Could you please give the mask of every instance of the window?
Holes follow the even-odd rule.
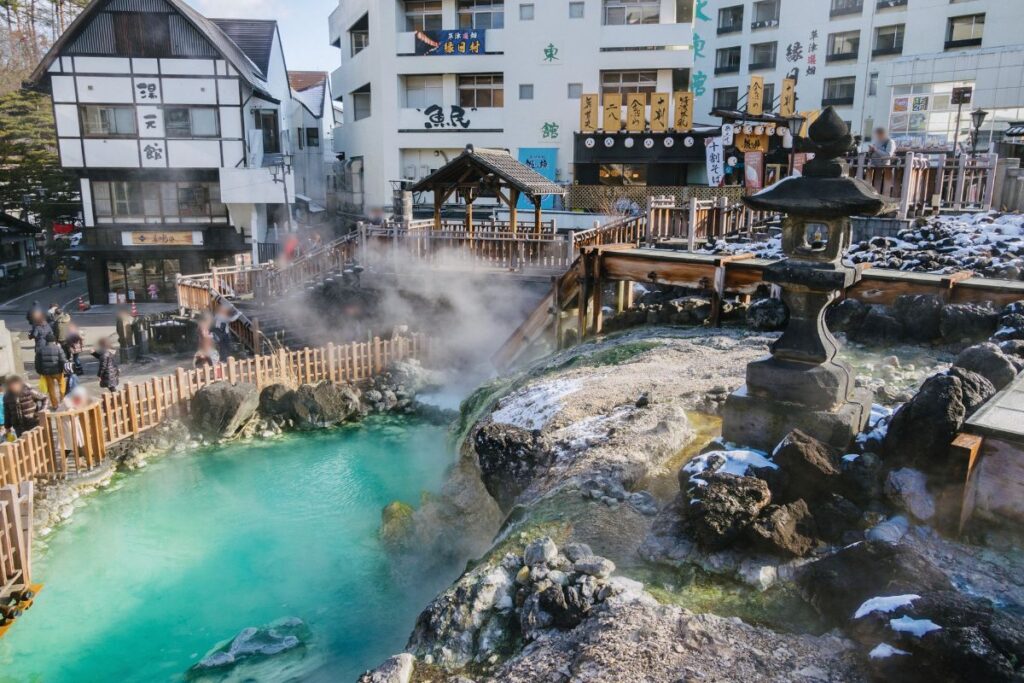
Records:
[[[165,13],[149,12],[145,13],[135,12],[116,12],[112,13],[117,54],[121,56],[138,57],[171,57],[170,24],[170,15]]]
[[[714,90],[714,107],[717,109],[732,110],[736,110],[738,106],[739,91],[737,87],[719,88]]]
[[[654,93],[657,89],[657,71],[605,71],[601,73],[601,87],[602,95],[607,94]]]
[[[774,111],[775,89],[775,84],[767,82],[764,84],[763,95],[763,108],[765,112],[769,112]]]
[[[254,111],[256,129],[262,131],[263,141],[263,150],[265,154],[277,154],[281,153],[279,120],[279,115],[277,109],[266,109]]]
[[[370,46],[369,23],[368,14],[364,14],[349,30],[351,50],[351,54],[353,57]]]
[[[584,18],[585,14],[585,2],[569,2],[569,18],[576,19]]]
[[[647,169],[646,165],[627,164],[601,164],[599,171],[599,184],[611,186],[623,186],[627,185],[642,186],[646,185],[647,181]]]
[[[877,72],[871,72],[869,75],[868,91],[867,94],[869,96],[877,96],[879,73]]]
[[[93,182],[94,212],[99,223],[133,222],[166,223],[198,222],[180,220],[197,218],[209,221],[226,222],[226,209],[220,201],[219,183],[175,182],[117,182]]]
[[[779,22],[780,5],[779,0],[761,0],[753,4],[753,12],[751,28],[754,29],[774,27],[778,26]]]
[[[877,4],[876,6],[878,10],[882,10],[899,7],[904,7],[908,4],[908,0],[877,0]],[[951,0],[953,3],[959,0]]]
[[[519,84],[519,100],[534,100],[534,84]]]
[[[742,31],[742,26],[744,10],[743,5],[737,5],[720,9],[718,15],[718,20],[717,33],[721,35],[734,32]]]
[[[741,62],[741,46],[734,47],[718,49],[716,53],[715,74],[730,73],[739,73]]]
[[[208,107],[165,107],[164,112],[166,134],[167,138],[186,138],[219,137],[219,125],[217,109]]]
[[[568,99],[581,99],[583,87],[582,83],[569,83],[567,89]]]
[[[656,24],[660,22],[660,10],[661,4],[660,0],[603,0],[603,24],[610,25]]]
[[[320,147],[320,129],[313,127],[309,128],[306,128],[306,145],[310,148],[316,148]]]
[[[776,65],[777,42],[760,43],[751,45],[749,70],[763,69],[774,69]]]
[[[499,29],[504,28],[504,0],[459,0],[458,7],[459,28],[492,29]]]
[[[875,29],[873,55],[897,55],[902,53],[903,49],[905,30],[905,24],[898,24],[896,25],[879,27]]]
[[[137,135],[135,108],[130,106],[104,106],[88,105],[80,107],[80,114],[83,133],[85,137],[131,137]]]
[[[831,7],[830,16],[835,17],[861,13],[863,8],[863,0],[832,0]]]
[[[846,31],[848,32],[831,33],[828,38],[828,49],[826,57],[826,61],[856,60],[858,56],[860,35],[860,31]]]
[[[499,108],[504,106],[503,74],[470,74],[458,76],[459,104],[465,108]]]
[[[521,21],[532,21],[535,17],[535,8],[534,4],[530,3],[528,4],[521,4],[519,7],[519,17]]]
[[[434,105],[443,106],[443,77],[439,75],[427,75],[423,76],[405,76],[405,100],[404,104],[405,108],[424,109]]]
[[[353,116],[353,120],[360,120],[371,117],[372,112],[372,99],[371,86],[368,84],[352,93]]]
[[[823,106],[834,105],[846,105],[853,104],[855,95],[856,81],[855,77],[826,78],[824,83]]]
[[[951,48],[978,46],[982,45],[982,37],[985,21],[985,14],[975,14],[965,16],[951,17],[948,21],[946,41],[945,48]]]
[[[442,13],[442,0],[405,0],[406,31],[418,31],[442,30],[443,26]]]

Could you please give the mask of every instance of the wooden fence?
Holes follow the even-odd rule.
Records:
[[[52,480],[92,470],[104,463],[110,446],[148,431],[168,419],[188,414],[192,398],[203,387],[214,382],[251,383],[260,388],[275,382],[289,381],[301,384],[324,381],[358,383],[371,379],[397,360],[408,358],[426,359],[430,351],[428,340],[418,335],[383,340],[377,338],[367,342],[292,351],[283,350],[242,360],[231,358],[219,366],[188,370],[179,368],[174,375],[153,378],[141,384],[125,384],[117,392],[107,393],[88,407],[73,411],[48,412],[43,414],[40,426],[22,435],[16,442],[0,444],[0,486],[17,485],[39,478]]]
[[[23,594],[31,585],[32,504],[33,486],[31,482],[25,482],[18,486],[0,486],[0,603],[5,604],[19,593]],[[16,616],[10,612],[0,613],[0,633],[9,616]]]

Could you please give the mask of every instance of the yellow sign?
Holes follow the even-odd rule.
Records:
[[[598,127],[598,119],[599,99],[597,94],[586,94],[581,96],[580,127],[581,132],[590,133],[595,132]]]
[[[787,77],[783,82],[780,100],[780,107],[779,112],[780,116],[787,118],[794,117],[796,110],[796,80]]]
[[[621,118],[622,98],[621,94],[608,94],[604,96],[603,105],[603,114],[602,129],[607,132],[617,132],[621,130]]]
[[[688,131],[692,129],[693,125],[693,117],[694,93],[681,91],[674,94],[675,104],[675,110],[674,129],[677,131]]]
[[[161,232],[137,231],[130,233],[130,245],[125,246],[194,246],[193,232]]]
[[[736,134],[734,140],[734,146],[738,151],[747,152],[769,152],[769,139],[767,135],[745,134]]]
[[[654,93],[651,100],[650,127],[651,131],[656,132],[664,132],[668,129],[669,121],[669,95],[666,93]]]
[[[761,76],[751,76],[750,85],[748,91],[747,108],[747,112],[752,115],[759,116],[763,114],[764,104],[764,78]]]
[[[642,93],[631,93],[627,95],[627,130],[630,132],[644,132],[646,125],[646,94]]]
[[[813,124],[820,115],[821,110],[814,110],[810,111],[800,112],[800,115],[804,117],[805,121],[800,131],[800,137],[807,137],[810,126]]]

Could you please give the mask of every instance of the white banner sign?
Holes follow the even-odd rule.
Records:
[[[724,146],[722,137],[706,138],[706,161],[708,185],[711,187],[718,187],[722,186],[724,179]]]

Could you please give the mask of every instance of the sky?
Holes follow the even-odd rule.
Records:
[[[206,16],[213,18],[238,18],[275,19],[279,22],[288,70],[299,70],[332,71],[340,65],[340,52],[329,45],[328,28],[328,16],[338,5],[338,0],[187,0],[192,5]]]

